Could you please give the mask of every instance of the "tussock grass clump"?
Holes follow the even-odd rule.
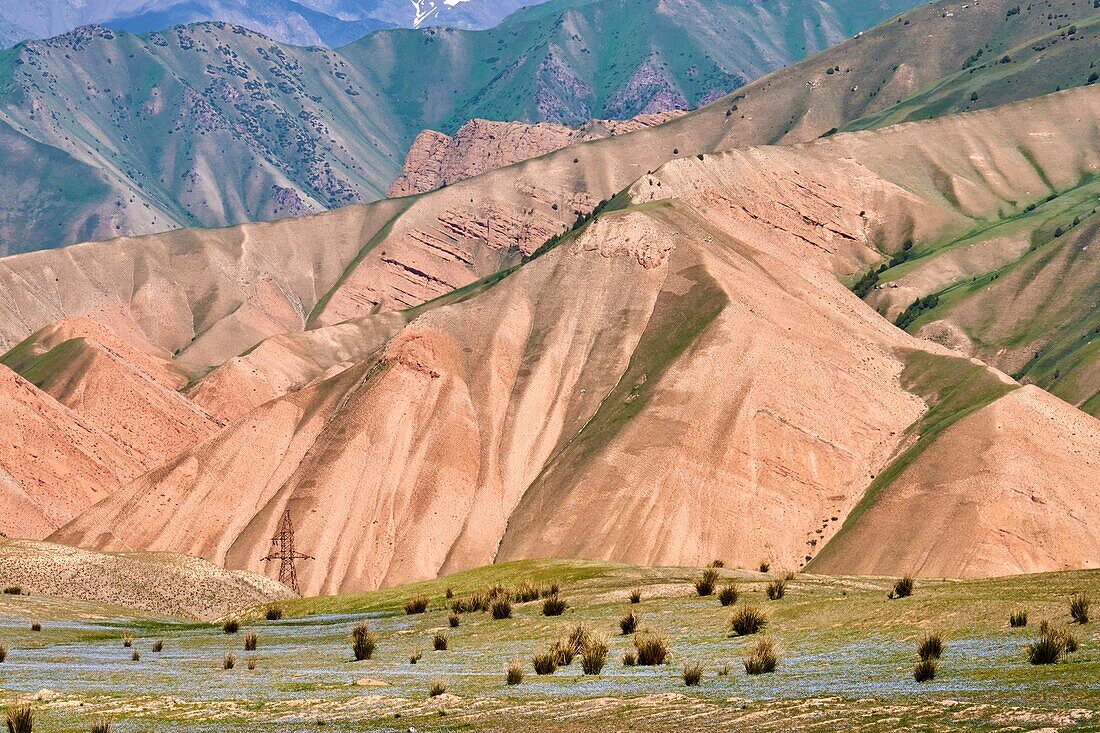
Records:
[[[935,679],[938,661],[934,658],[922,658],[915,664],[913,675],[916,682],[921,683]]]
[[[429,697],[433,698],[442,695],[446,692],[446,684],[441,678],[437,678],[430,683],[429,688]]]
[[[134,640],[134,638],[132,635],[127,634],[122,636],[122,643],[124,648],[131,648]]]
[[[722,588],[718,594],[718,600],[722,606],[727,606],[735,604],[738,598],[738,591],[736,585],[731,582]]]
[[[4,663],[6,659],[7,655],[7,648],[3,646],[0,646],[0,663]]]
[[[88,733],[111,733],[112,727],[111,723],[107,721],[98,721],[93,723]]]
[[[489,608],[489,597],[482,593],[476,593],[464,599],[454,599],[450,605],[451,610],[457,614],[462,614],[487,611]]]
[[[606,639],[589,635],[581,652],[581,662],[582,670],[585,675],[599,675],[605,665],[607,656],[609,652],[609,646]]]
[[[715,559],[710,563],[708,567],[713,568],[724,568],[725,564],[723,560],[719,559]]]
[[[407,600],[404,606],[404,610],[407,615],[411,615],[422,614],[427,610],[429,602],[427,596],[419,595]]]
[[[529,582],[525,581],[517,586],[512,595],[516,603],[523,603],[538,600],[540,596],[540,591],[536,586]]]
[[[229,618],[223,622],[222,629],[225,634],[234,634],[238,632],[240,628],[240,623],[238,619],[234,618]]]
[[[460,624],[461,619],[459,615],[455,613],[451,613],[448,618],[448,621],[450,628],[457,628]]]
[[[1070,614],[1074,621],[1079,624],[1087,624],[1089,621],[1090,599],[1087,593],[1079,593],[1071,596],[1070,601]]]
[[[448,648],[449,640],[447,634],[441,631],[439,631],[434,634],[432,642],[434,652],[435,651],[446,651]]]
[[[933,632],[926,635],[918,642],[917,649],[918,655],[921,660],[933,659],[938,660],[942,656],[943,650],[943,644],[942,637],[939,633]]]
[[[774,672],[777,666],[778,656],[774,644],[770,638],[763,638],[749,650],[743,661],[746,674],[755,675]]]
[[[664,634],[647,630],[643,630],[635,634],[634,643],[637,654],[637,664],[645,666],[656,666],[665,664],[669,654],[669,640]]]
[[[726,662],[719,667],[717,671],[717,675],[721,677],[728,676],[732,674],[733,668],[731,664]]]
[[[911,596],[913,592],[915,583],[914,579],[912,575],[907,575],[896,581],[892,590],[888,597],[892,599],[903,598]]]
[[[1044,622],[1040,630],[1040,635],[1038,639],[1027,647],[1028,659],[1032,665],[1040,665],[1053,664],[1060,660],[1068,650],[1066,637],[1065,633],[1048,625]],[[1076,649],[1075,639],[1073,645]]]
[[[244,651],[256,651],[258,644],[258,635],[255,633],[249,633],[245,635],[244,644]]]
[[[555,594],[546,597],[543,603],[542,612],[544,616],[561,616],[567,605],[566,601]]]
[[[561,588],[559,582],[552,582],[547,586],[542,589],[541,593],[543,598],[547,597],[560,594]]]
[[[532,660],[534,669],[537,675],[549,675],[554,673],[557,668],[557,654],[553,647],[546,651],[535,654]]]
[[[1019,610],[1017,611],[1013,611],[1010,616],[1010,626],[1013,628],[1017,628],[1026,627],[1028,623],[1028,610]]]
[[[8,733],[32,733],[34,718],[33,710],[29,704],[18,704],[7,708],[5,712],[6,724]]]
[[[236,662],[236,656],[231,653],[227,653],[223,660],[223,670],[231,670],[235,668]]]
[[[622,658],[622,662],[624,666],[631,667],[636,666],[637,662],[637,658],[635,653],[631,652],[625,652]]]
[[[623,636],[632,634],[637,630],[638,622],[638,617],[631,609],[627,614],[620,619],[619,624]]]
[[[566,639],[559,639],[551,644],[550,651],[553,654],[556,665],[565,667],[571,664],[576,654],[576,649]]]
[[[766,594],[769,600],[780,600],[785,596],[787,583],[787,579],[785,578],[770,581],[766,587]]]
[[[134,650],[131,655],[131,660],[136,662],[140,660],[140,653],[138,650]]]
[[[410,664],[416,665],[422,658],[423,656],[423,652],[421,649],[417,649],[410,655],[409,660]]]
[[[42,623],[35,621],[37,622],[32,622],[30,629],[34,632],[41,632],[42,628]]]
[[[493,601],[490,608],[493,620],[503,620],[511,618],[512,614],[512,604],[507,596],[497,596]]]
[[[642,594],[641,589],[637,588],[630,591],[629,598],[631,604],[638,604],[641,602],[641,598]]]
[[[766,561],[760,561],[758,568],[760,573],[768,573],[770,570],[770,563]]]
[[[506,667],[506,683],[511,686],[521,684],[524,676],[524,670],[521,664],[517,661],[513,661]]]
[[[269,606],[265,611],[265,617],[267,621],[277,621],[283,619],[283,611],[281,607],[277,606]]]
[[[254,671],[257,667],[258,663],[256,658],[250,656],[247,660],[247,670]]]
[[[376,635],[365,622],[360,622],[353,627],[351,634],[351,644],[355,661],[362,661],[370,659],[376,647],[377,639]]]
[[[454,592],[452,587],[448,586],[445,590],[445,598],[449,600],[454,597]]]
[[[3,593],[7,595],[22,595],[22,590],[21,586],[15,585],[11,586],[4,587]]]
[[[759,632],[765,628],[767,621],[765,614],[758,608],[754,607],[742,607],[735,610],[730,620],[731,629],[733,633],[739,636],[744,636],[754,634]]]
[[[703,674],[703,668],[701,664],[687,665],[683,666],[682,676],[686,687],[698,686]]]
[[[707,568],[699,579],[693,584],[699,596],[704,597],[712,595],[718,579],[718,574],[716,570],[712,568]]]
[[[158,653],[162,652],[163,648],[163,640],[158,640],[153,643],[151,649],[153,652]]]

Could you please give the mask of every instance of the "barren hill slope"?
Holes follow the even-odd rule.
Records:
[[[922,7],[893,22],[753,84],[732,97],[666,125],[570,148],[417,198],[348,208],[312,219],[208,232],[184,232],[111,243],[108,257],[100,247],[83,245],[58,254],[40,253],[0,260],[0,348],[8,347],[56,319],[87,314],[122,335],[134,334],[176,354],[198,373],[248,349],[264,337],[313,325],[333,324],[381,309],[413,306],[509,266],[572,223],[577,216],[671,158],[750,144],[804,141],[851,120],[888,107],[894,100],[872,89],[889,87],[901,97],[926,86],[996,39],[1034,38],[1048,22],[1036,10],[1005,18],[1007,2],[947,4],[944,18],[935,7]],[[290,256],[313,273],[307,289],[278,282],[264,288],[249,275],[257,247],[275,262]],[[156,282],[173,282],[180,267],[190,273],[187,304],[167,304],[146,294]],[[1060,0],[1052,5],[1067,23],[1088,13],[1079,4]],[[246,276],[223,277],[215,258],[223,256]],[[1088,46],[1076,41],[1072,48],[1087,52]],[[838,65],[843,73],[825,73]]]
[[[1079,90],[998,109],[787,147],[753,148],[678,160],[642,177],[601,216],[507,274],[421,309],[381,352],[338,374],[257,408],[208,442],[139,479],[53,535],[57,540],[106,550],[126,545],[195,553],[231,567],[253,568],[285,507],[293,511],[302,548],[322,559],[303,570],[306,592],[334,592],[392,584],[493,561],[532,556],[590,557],[639,563],[698,564],[718,556],[745,566],[766,557],[777,567],[797,567],[812,558],[863,500],[868,486],[903,460],[932,460],[955,448],[950,427],[1019,386],[1004,375],[897,330],[839,282],[900,247],[905,237],[937,237],[1017,205],[1023,191],[1044,183],[1069,186],[1080,171],[1100,168],[1098,128],[1060,115],[1068,102],[1087,120],[1100,119],[1100,94]],[[1096,431],[1084,430],[1061,453],[1046,455],[1069,483],[1049,500],[1067,509],[1020,516],[1014,552],[960,573],[1014,572],[1054,563],[1041,538],[1065,532],[1072,499],[1100,480],[1100,466],[1075,464],[1081,452],[1100,451]],[[929,552],[927,536],[916,536],[882,571],[942,574],[959,569],[944,562],[915,563]],[[989,464],[1003,486],[1038,464],[1024,452],[1018,464]],[[1059,421],[1093,420],[1052,398],[1045,409]],[[1030,402],[998,401],[1004,420],[1027,419]],[[1015,437],[989,429],[982,434],[998,450],[1013,451]],[[1097,538],[1078,534],[1083,557],[1100,552]],[[951,526],[960,538],[983,529],[965,523]],[[854,563],[862,551],[843,553],[839,567]]]
[[[0,364],[0,422],[4,427],[3,444],[0,453],[0,533],[10,537],[42,538],[94,503],[104,498],[124,480],[133,478],[141,472],[139,464],[108,436],[4,366]]]
[[[267,602],[292,597],[292,593],[279,583],[257,574],[226,570],[199,559],[164,553],[130,553],[104,554],[46,543],[21,540],[0,540],[0,581],[6,587],[19,585],[24,593],[34,596],[44,595],[114,604],[159,615],[212,620]]]

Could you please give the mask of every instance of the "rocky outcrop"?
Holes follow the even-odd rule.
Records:
[[[394,197],[425,193],[483,173],[543,155],[574,144],[627,133],[661,124],[682,115],[682,111],[670,110],[640,115],[627,120],[594,120],[578,127],[549,123],[502,122],[474,119],[462,126],[453,137],[431,130],[424,131],[415,140],[406,157],[402,171],[389,190],[388,195]]]

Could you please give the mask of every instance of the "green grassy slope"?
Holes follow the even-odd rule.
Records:
[[[926,119],[970,110],[994,107],[1011,101],[1044,95],[1058,90],[1094,83],[1100,76],[1100,14],[1082,18],[1068,16],[1050,2],[1020,5],[1020,12],[1006,17],[989,40],[982,45],[956,70],[950,70],[944,77],[928,87],[874,114],[855,120],[840,129],[847,130],[872,129],[902,122]]]
[[[0,687],[0,706],[51,689],[34,707],[43,730],[76,732],[103,715],[128,731],[176,730],[275,731],[304,729],[353,730],[664,731],[731,730],[788,731],[793,723],[818,730],[920,730],[1089,729],[1100,719],[1100,700],[1094,681],[1100,667],[1097,624],[1068,625],[1067,597],[1077,591],[1100,595],[1100,577],[1095,570],[969,582],[918,581],[912,598],[888,600],[892,579],[794,576],[782,601],[765,600],[764,585],[780,575],[721,568],[719,583],[735,582],[741,595],[732,609],[696,595],[692,585],[702,570],[535,560],[483,568],[434,581],[355,596],[295,600],[280,604],[287,616],[279,622],[262,621],[263,607],[245,614],[241,632],[229,636],[216,626],[130,616],[120,609],[29,597],[0,596],[0,634],[10,649]],[[494,620],[486,613],[463,614],[458,628],[448,628],[445,591],[450,586],[457,598],[498,585],[512,588],[521,583],[559,583],[568,608],[561,617],[542,617],[540,601],[514,605],[512,619]],[[579,657],[550,676],[535,676],[530,659],[580,623],[607,639],[610,654],[599,675],[583,676]],[[740,659],[762,636],[733,637],[728,627],[730,612],[740,606],[760,606],[767,616],[766,634],[780,651],[777,671],[757,677],[746,676]],[[632,609],[643,627],[666,634],[671,655],[667,665],[629,668],[620,661],[633,639],[620,634],[618,620]],[[1032,667],[1023,654],[1042,620],[1072,630],[1080,647],[1055,666]],[[911,679],[917,641],[930,630],[942,633],[944,648],[935,681],[919,684]],[[353,663],[348,642],[350,628],[363,619],[378,634],[372,659]],[[400,606],[417,593],[429,597],[428,612],[406,617]],[[702,664],[702,684],[688,689],[680,677],[684,664]],[[526,670],[521,685],[505,685],[504,668],[515,660]],[[1028,628],[1009,628],[1010,612],[1028,610]],[[429,700],[428,685],[438,678],[447,685],[447,695]],[[448,634],[448,650],[431,651],[435,632]],[[257,633],[258,650],[243,652],[243,635]],[[631,606],[626,598],[634,587],[642,592],[641,604]],[[237,656],[234,670],[221,669],[226,653]],[[28,629],[31,617],[45,620],[41,633]],[[156,639],[164,640],[163,653],[150,651]],[[135,637],[131,649],[121,643],[124,634]]]

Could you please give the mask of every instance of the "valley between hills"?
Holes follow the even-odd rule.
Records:
[[[730,42],[747,59],[773,58],[728,88],[675,72],[664,80],[695,90],[685,104],[614,106],[603,90],[564,117],[520,107],[545,98],[499,78],[492,99],[363,117],[347,106],[341,130],[399,141],[383,166],[348,153],[379,200],[362,204],[358,193],[273,218],[245,207],[217,222],[176,217],[171,231],[25,250],[0,258],[0,583],[0,707],[28,703],[44,730],[83,730],[97,718],[124,730],[690,730],[737,727],[884,730],[1082,730],[1099,725],[1097,636],[1088,614],[1100,570],[1100,83],[1100,10],[1078,0],[925,4],[835,39],[797,64]],[[306,58],[355,68],[363,85],[396,78],[376,65],[395,39],[432,38],[441,59],[469,42],[528,50],[572,27],[595,48],[631,26],[599,1],[537,4],[489,31],[391,31],[334,51],[275,46],[253,32],[206,24],[139,36],[89,29],[38,44],[133,49],[171,35],[167,53],[193,36],[229,61],[244,42],[307,93],[318,81]],[[688,47],[679,34],[692,3],[660,3],[648,34],[664,50]],[[216,201],[235,161],[217,154],[197,201]],[[274,543],[291,518],[298,561],[291,581]],[[82,80],[89,67],[53,54],[48,63]],[[48,175],[88,181],[35,152]],[[168,187],[156,194],[175,207],[186,199]],[[275,165],[284,140],[260,154]],[[132,69],[111,84],[133,89]],[[791,23],[793,5],[769,11]]]

